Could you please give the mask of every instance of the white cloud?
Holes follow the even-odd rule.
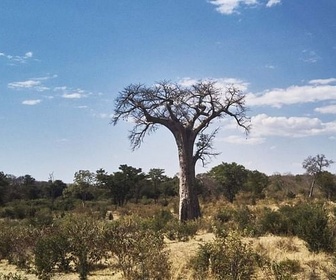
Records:
[[[30,51],[31,52],[27,52],[24,57],[29,58],[33,57],[33,53]]]
[[[75,93],[64,93],[62,96],[63,98],[68,99],[79,99],[83,97],[83,94],[77,92]]]
[[[40,86],[41,82],[40,81],[30,80],[26,80],[28,81],[14,82],[8,84],[8,88],[17,89],[28,88],[32,88],[38,86]]]
[[[35,99],[37,100],[25,100],[21,103],[24,105],[29,105],[31,106],[36,105],[42,102],[41,101],[40,99]]]
[[[336,104],[334,105],[330,105],[322,107],[319,107],[315,109],[315,111],[323,114],[336,114]]]
[[[22,89],[34,89],[38,91],[42,91],[49,90],[49,88],[44,86],[41,82],[35,79],[33,79],[29,80],[16,82],[8,83],[8,88],[13,89],[19,90]]]
[[[211,0],[213,1],[208,1],[212,4],[216,6],[217,6],[216,9],[219,13],[228,15],[230,14],[237,13],[237,9],[242,5],[254,5],[258,3],[258,1],[256,0]]]
[[[251,136],[254,137],[277,136],[286,137],[302,137],[323,135],[336,134],[336,121],[330,122],[322,122],[319,118],[297,117],[272,117],[265,114],[260,114],[251,118],[252,125]]]
[[[281,0],[269,0],[266,5],[266,7],[271,7],[275,5],[281,4]]]
[[[281,108],[284,105],[288,105],[304,103],[308,103],[320,101],[332,100],[336,100],[336,86],[320,84],[321,85],[315,84],[317,85],[291,86],[284,89],[279,88],[270,90],[260,94],[254,94],[250,93],[246,95],[246,104],[249,106],[269,106]]]
[[[336,83],[336,78],[331,78],[327,79],[317,79],[311,80],[310,79],[309,84],[318,85],[324,85],[329,84]]]
[[[60,87],[56,87],[55,86],[54,91],[66,91],[67,89],[67,87],[66,86],[62,86]]]
[[[34,56],[32,51],[28,51],[23,55],[22,56],[16,55],[12,55],[6,54],[2,52],[1,51],[0,56],[7,58],[8,60],[12,62],[25,63]]]

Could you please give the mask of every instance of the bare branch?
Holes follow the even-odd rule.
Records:
[[[145,136],[147,134],[156,130],[158,125],[162,125],[166,127],[174,134],[175,138],[182,139],[180,134],[187,131],[191,132],[191,138],[195,141],[196,137],[210,125],[214,119],[221,118],[228,116],[232,117],[240,127],[244,128],[247,134],[250,129],[250,119],[246,116],[245,95],[238,89],[233,86],[223,89],[218,87],[215,81],[199,82],[189,87],[182,87],[181,85],[163,81],[151,87],[147,87],[141,84],[131,84],[122,91],[116,100],[114,115],[111,122],[116,125],[120,119],[136,123],[129,136],[133,148],[139,147]]]
[[[201,160],[203,167],[208,163],[208,161],[211,157],[219,155],[219,153],[213,152],[213,141],[219,129],[219,127],[210,134],[200,134],[198,142],[196,144],[196,151],[193,158],[194,164],[198,161],[196,160]]]

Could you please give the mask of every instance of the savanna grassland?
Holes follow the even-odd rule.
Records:
[[[202,217],[198,220],[182,223],[178,221],[178,197],[174,195],[161,195],[157,197],[141,196],[137,200],[133,197],[121,206],[102,195],[103,191],[97,188],[86,194],[86,200],[81,196],[70,196],[66,186],[62,195],[55,198],[17,199],[3,203],[0,210],[1,215],[0,228],[0,279],[18,280],[23,279],[183,279],[336,279],[336,238],[336,205],[330,192],[326,193],[321,184],[317,184],[313,198],[308,198],[311,178],[305,175],[278,175],[269,176],[263,188],[251,188],[251,181],[238,190],[231,203],[228,196],[203,176],[200,180],[200,189],[199,194],[202,210]]]

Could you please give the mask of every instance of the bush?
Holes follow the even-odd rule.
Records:
[[[3,259],[7,259],[10,264],[14,264],[21,268],[28,268],[31,264],[33,259],[33,255],[32,253],[37,239],[40,234],[37,230],[32,227],[21,224],[10,222],[10,223],[1,225],[0,238],[0,257]]]
[[[153,230],[154,231],[158,231],[165,230],[163,229],[167,226],[168,222],[172,221],[174,217],[173,218],[173,214],[169,211],[165,210],[161,210],[157,212],[156,212],[153,217],[149,221],[149,228]]]
[[[279,211],[274,211],[267,208],[266,208],[264,213],[259,222],[259,225],[261,233],[270,233],[276,235],[287,235],[289,232],[289,228],[288,221],[287,217],[283,215],[284,214]]]
[[[38,240],[34,250],[35,260],[35,268],[40,279],[49,279],[54,274],[54,270],[57,265],[59,271],[66,272],[70,271],[70,264],[71,258],[69,257],[70,249],[70,244],[65,236],[58,230],[54,230],[54,231],[46,233]]]
[[[76,268],[81,280],[87,279],[89,272],[98,261],[101,260],[105,253],[102,241],[103,233],[103,225],[93,218],[87,215],[70,215],[61,220],[60,226],[60,230],[62,234],[66,239],[69,245],[69,252],[73,258]]]
[[[165,226],[164,232],[165,236],[170,240],[176,240],[185,242],[196,235],[198,229],[198,225],[197,221],[193,221],[179,222],[178,220],[174,219],[167,223],[166,228]]]
[[[241,231],[250,235],[252,235],[256,234],[255,223],[255,217],[248,207],[246,206],[242,206],[241,208],[240,206],[234,214],[234,219],[237,224],[238,229]]]
[[[144,229],[132,219],[113,222],[107,226],[104,233],[104,237],[106,246],[111,253],[116,262],[112,267],[121,272],[126,279],[170,279],[170,264],[167,251],[164,251],[164,243],[162,234],[149,230]]]
[[[328,225],[328,216],[325,210],[322,205],[302,204],[303,205],[298,205],[293,209],[295,210],[291,219],[292,225],[294,225],[294,233],[299,237],[306,241],[309,249],[314,252],[324,251],[327,252],[333,252],[334,248],[334,243],[335,241],[331,231]]]
[[[243,243],[237,233],[231,233],[225,238],[217,238],[215,241],[206,243],[200,246],[196,256],[191,259],[190,264],[193,271],[193,275],[194,279],[230,279],[234,280],[243,279],[251,279],[256,265],[255,254],[249,244]]]
[[[300,204],[293,206],[283,206],[277,211],[267,210],[259,222],[261,232],[266,232],[279,235],[295,235],[307,242],[309,250],[316,252],[322,251],[331,252],[334,250],[334,243],[335,241],[331,230],[328,224],[328,215],[322,205],[306,203],[304,204]]]

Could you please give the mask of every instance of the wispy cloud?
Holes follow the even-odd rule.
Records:
[[[216,6],[217,6],[216,9],[219,13],[223,14],[228,15],[235,13],[238,13],[238,8],[240,8],[242,6],[254,5],[258,3],[258,1],[256,0],[211,0],[213,1],[208,1],[212,4]]]
[[[0,53],[0,58],[2,57],[13,63],[13,62],[20,63],[27,63],[27,61],[33,58],[33,53],[32,51],[29,51],[24,54],[25,55],[18,56],[20,55],[12,55],[1,52]]]
[[[33,100],[25,100],[21,103],[24,105],[28,105],[33,106],[38,104],[42,102],[41,101],[40,99],[37,99]]]
[[[266,7],[271,7],[276,5],[281,4],[281,0],[269,0],[266,5]]]
[[[317,112],[323,114],[336,114],[336,104],[332,104],[334,105],[323,106],[325,107],[319,107],[314,110]]]
[[[239,9],[243,7],[253,7],[257,5],[264,5],[269,8],[274,6],[277,5],[281,4],[281,0],[267,0],[265,5],[265,1],[257,0],[210,0],[208,2],[216,6],[216,11],[217,11],[222,14],[226,15],[230,15],[235,13],[239,13]]]
[[[45,76],[32,78],[28,80],[8,83],[7,87],[11,89],[19,90],[28,89],[33,89],[37,91],[45,91],[50,89],[50,88],[44,85],[43,82],[52,79],[57,78],[57,75],[49,75]]]
[[[308,85],[300,86],[294,85],[284,89],[278,88],[267,91],[260,94],[254,94],[250,93],[246,95],[246,102],[248,106],[269,106],[281,108],[284,105],[288,105],[308,103],[320,101],[332,100],[336,100],[336,85],[332,85],[326,84],[331,82],[335,78],[332,78],[327,80],[314,80],[310,81]]]
[[[329,78],[327,79],[317,79],[311,80],[310,79],[309,84],[316,85],[323,85],[336,83],[336,78]]]
[[[77,92],[73,92],[75,93],[64,93],[62,96],[63,98],[68,99],[79,99],[84,97],[84,94]]]
[[[33,89],[38,91],[42,91],[49,90],[49,88],[45,86],[41,83],[41,81],[34,79],[30,79],[32,80],[21,81],[8,83],[8,88],[17,90],[28,89]]]
[[[253,129],[250,136],[257,137],[273,136],[290,137],[302,137],[324,135],[336,134],[336,121],[328,122],[324,122],[317,118],[299,117],[275,117],[269,116],[265,114],[260,114],[252,117],[251,121]]]
[[[314,63],[318,62],[321,58],[316,52],[317,51],[311,50],[303,50],[300,58],[303,62],[310,63]]]
[[[31,88],[35,87],[40,85],[41,83],[40,81],[29,80],[25,81],[13,82],[8,84],[8,88],[14,89]]]

